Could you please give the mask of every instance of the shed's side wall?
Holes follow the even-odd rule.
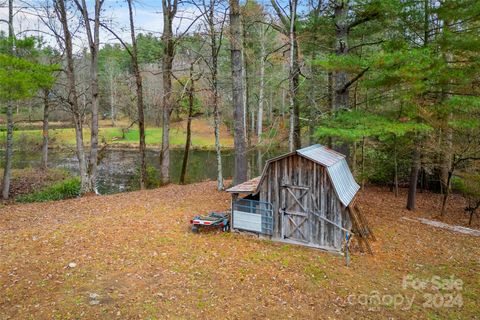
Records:
[[[282,225],[281,216],[279,210],[285,207],[285,203],[281,203],[284,198],[281,193],[286,192],[282,186],[283,184],[309,187],[313,197],[303,197],[301,201],[303,205],[319,215],[349,230],[350,226],[350,219],[347,210],[340,201],[336,194],[327,172],[324,167],[312,161],[297,155],[293,155],[280,159],[270,164],[265,173],[265,177],[262,181],[259,189],[261,201],[267,201],[272,203],[274,224],[273,231],[273,238],[281,238],[282,230]],[[341,248],[344,232],[340,229],[320,219],[312,217],[309,219],[310,237],[311,244],[339,249]]]

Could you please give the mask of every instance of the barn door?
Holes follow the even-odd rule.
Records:
[[[310,194],[310,188],[305,186],[288,185],[284,185],[282,192],[282,206],[280,212],[282,220],[282,238],[302,242],[310,242],[309,204]]]

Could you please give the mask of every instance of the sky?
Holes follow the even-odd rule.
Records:
[[[14,28],[17,36],[28,34],[31,35],[41,35],[48,44],[55,47],[56,42],[52,35],[50,30],[44,25],[38,17],[39,13],[45,15],[45,4],[49,3],[51,8],[53,0],[14,0]],[[161,0],[134,0],[134,21],[137,34],[141,32],[144,33],[151,33],[157,36],[161,36],[163,28],[163,20]],[[103,8],[102,21],[109,25],[122,39],[125,42],[130,43],[129,16],[126,0],[105,0]],[[174,20],[173,27],[175,34],[182,34],[191,24],[192,20],[199,15],[199,10],[193,5],[183,5],[179,10]],[[8,11],[7,0],[0,0],[0,26],[0,30],[8,31],[8,25],[1,20],[8,20]],[[74,38],[74,42],[75,50],[80,51],[87,47],[87,40],[82,28],[79,29]],[[102,28],[100,36],[102,46],[106,43],[118,43],[118,41],[111,33]],[[93,14],[94,0],[86,0],[89,7],[90,16]],[[263,3],[266,7],[270,6],[270,0],[256,0],[260,3]],[[189,29],[191,31],[198,29],[201,24],[197,22],[195,26]],[[72,19],[71,26],[71,30],[73,30],[77,19]],[[285,0],[276,0],[280,3],[285,4]],[[65,0],[72,5],[73,0]],[[239,0],[243,2],[246,0]]]
[[[17,35],[27,34],[42,35],[49,44],[55,45],[55,41],[51,35],[51,33],[37,16],[45,13],[44,5],[46,1],[50,2],[53,0],[14,0],[15,13],[14,22],[14,28]],[[134,20],[137,33],[152,33],[161,37],[163,26],[163,20],[161,0],[136,0],[134,6]],[[125,0],[105,0],[103,10],[102,19],[112,27],[120,36],[125,42],[130,42],[129,19],[128,8]],[[174,31],[181,34],[191,24],[192,18],[198,14],[198,10],[193,6],[181,8],[174,21]],[[104,43],[114,43],[119,42],[106,30],[101,30],[101,41]],[[8,20],[8,8],[6,0],[0,0],[0,19]],[[79,49],[86,45],[86,37],[78,32],[75,42],[75,46]],[[94,2],[93,0],[86,0],[92,15]],[[0,21],[0,30],[7,31],[8,27],[6,23]]]

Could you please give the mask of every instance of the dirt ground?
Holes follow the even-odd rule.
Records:
[[[480,319],[480,238],[454,233],[399,218],[406,216],[422,216],[430,219],[438,210],[440,196],[427,193],[419,194],[419,209],[414,214],[404,210],[405,194],[396,199],[388,190],[371,188],[360,193],[359,204],[368,218],[377,238],[373,245],[374,256],[354,253],[349,267],[345,266],[344,257],[312,249],[257,239],[243,234],[215,232],[192,234],[189,230],[189,221],[194,214],[229,208],[229,195],[215,191],[214,181],[183,186],[172,185],[153,190],[56,202],[6,206],[0,209],[0,319],[264,319],[377,319]],[[463,203],[455,197],[448,214],[461,216]]]

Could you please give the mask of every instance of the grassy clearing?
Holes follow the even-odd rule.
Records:
[[[214,181],[183,186],[172,185],[152,190],[97,197],[89,197],[64,201],[8,206],[0,210],[0,318],[37,319],[67,318],[150,319],[179,318],[233,319],[271,318],[322,319],[475,319],[480,313],[480,284],[479,271],[480,239],[401,220],[402,216],[425,215],[439,199],[428,193],[419,194],[419,211],[412,213],[404,210],[404,200],[378,188],[361,193],[359,201],[378,238],[373,245],[375,256],[353,253],[351,267],[346,267],[342,257],[307,248],[256,239],[246,235],[216,232],[191,234],[188,222],[194,214],[229,208],[229,195],[215,191]],[[402,280],[409,275],[423,280],[436,276],[446,279],[453,276],[462,280],[462,306],[428,307],[428,294],[448,293],[430,288],[419,290],[402,286]],[[362,295],[384,297],[399,295],[413,299],[411,306],[397,305],[387,299],[379,304],[363,304]]]
[[[136,127],[132,127],[123,135],[121,127],[102,127],[99,131],[99,142],[113,145],[128,146],[137,146],[139,138],[139,132]],[[201,119],[194,119],[192,126],[192,148],[213,149],[215,145],[213,129],[208,121]],[[75,132],[74,128],[58,128],[50,130],[51,147],[71,146],[75,145]],[[14,140],[17,145],[40,145],[42,142],[42,130],[38,129],[31,129],[29,130],[17,130],[14,134]],[[172,148],[184,147],[186,136],[186,122],[173,123],[170,134],[170,142]],[[162,132],[161,128],[152,127],[146,129],[146,142],[147,146],[156,147],[161,146]],[[224,147],[231,147],[233,144],[233,139],[226,130],[226,128],[222,128],[221,133],[222,137],[221,142]],[[88,127],[84,132],[84,139],[87,145],[90,139],[90,133]],[[0,132],[0,139],[5,140],[5,132]]]

